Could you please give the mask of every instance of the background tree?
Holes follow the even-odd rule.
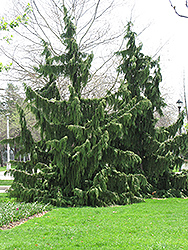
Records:
[[[39,140],[40,136],[37,130],[33,128],[33,126],[36,122],[34,117],[29,110],[26,109],[26,105],[24,103],[24,99],[25,95],[24,93],[20,94],[20,89],[19,87],[12,84],[8,84],[7,87],[4,92],[1,96],[0,107],[0,125],[1,123],[0,132],[0,140],[7,138],[7,114],[9,117],[9,137],[12,138],[20,134],[21,129],[20,122],[20,117],[17,109],[17,105],[22,106],[23,110],[25,110],[26,119],[27,121],[28,127],[32,133],[33,137],[35,140]],[[15,155],[18,150],[19,149],[15,146],[14,146],[10,149],[13,151],[13,155]],[[6,148],[1,146],[1,155],[6,152]]]
[[[20,130],[19,119],[19,115],[16,108],[16,103],[19,102],[20,106],[23,102],[23,96],[22,99],[19,93],[19,89],[11,84],[8,84],[7,88],[5,89],[4,93],[1,94],[0,109],[0,125],[1,123],[0,132],[0,138],[1,140],[7,138],[7,114],[9,118],[9,131],[10,138],[14,137],[18,134]],[[1,152],[2,166],[3,164],[3,157],[2,157],[6,150],[5,149],[1,144]]]
[[[0,122],[1,126],[0,131],[0,140],[5,139],[7,136],[7,114],[9,118],[9,129],[10,127],[9,135],[10,137],[14,137],[19,134],[20,130],[19,119],[19,115],[17,110],[16,105],[24,106],[23,101],[24,103],[24,92],[17,86],[11,83],[8,83],[6,88],[5,89],[1,88],[1,91],[3,91],[0,96]],[[2,18],[0,25],[0,30],[2,35],[3,32],[10,32],[9,36],[4,36],[1,40],[2,44],[4,42],[9,44],[10,46],[10,42],[13,37],[13,36],[10,31],[11,31],[17,27],[21,24],[27,25],[28,20],[28,16],[27,15],[30,11],[30,6],[28,5],[24,12],[24,14],[18,16],[13,20],[12,20],[8,23],[6,22],[4,18]],[[2,75],[3,73],[4,72],[9,72],[12,65],[12,63],[4,65],[0,62],[0,71]],[[35,123],[34,122],[34,118],[28,111],[26,117],[31,130],[31,124]],[[1,154],[1,165],[3,165],[3,159],[2,155],[5,150],[5,148],[1,146],[0,150]],[[37,139],[39,138],[37,131],[35,131],[34,134],[34,138]],[[13,151],[16,152],[16,148],[12,148]]]
[[[183,69],[183,97],[185,106],[185,110],[187,121],[188,123],[188,115],[187,100],[186,95],[187,97],[186,93],[185,82],[185,72]],[[176,14],[180,17],[182,17],[187,19],[188,17],[188,15],[186,14],[187,15],[182,14],[179,10],[179,8],[177,8],[177,6],[173,4],[173,1],[169,0],[171,6],[174,10]],[[185,5],[184,9],[185,7],[186,13],[187,13],[188,3],[188,1],[186,0],[183,2],[185,3],[184,7]],[[185,152],[184,155],[184,156],[187,160],[188,152]],[[187,131],[188,125],[187,123],[185,126],[186,131]]]
[[[64,42],[61,36],[64,29],[62,5],[64,2],[55,0],[41,1],[30,0],[27,9],[27,17],[30,19],[28,24],[21,23],[21,29],[14,27],[14,36],[16,39],[13,46],[8,49],[4,46],[1,51],[12,63],[11,72],[3,77],[10,80],[10,81],[25,82],[31,86],[43,86],[49,81],[44,76],[40,77],[38,73],[33,70],[33,66],[36,66],[44,62],[40,56],[43,50],[43,43],[40,41],[44,41],[49,45],[49,49],[53,56],[59,56],[64,49]],[[119,50],[122,42],[123,31],[122,33],[123,26],[119,29],[112,30],[113,24],[113,17],[112,13],[116,10],[118,4],[113,1],[102,1],[85,0],[81,1],[73,0],[67,0],[65,3],[70,13],[74,14],[74,24],[77,28],[77,39],[79,47],[84,53],[93,50],[94,52],[100,48],[100,54],[94,58],[95,63],[92,66],[90,79],[88,83],[87,88],[82,94],[89,95],[98,93],[105,93],[104,89],[107,89],[107,77],[108,79],[108,87],[112,79],[114,82],[114,67],[111,66],[114,64],[114,50]],[[69,79],[57,77],[56,82],[62,98],[67,98]],[[16,17],[25,11],[25,1],[13,1],[12,6]],[[124,1],[120,1],[118,5],[123,4]],[[111,23],[109,23],[109,16],[111,16]],[[12,14],[10,18],[12,19]]]

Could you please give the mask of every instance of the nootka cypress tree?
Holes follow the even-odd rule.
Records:
[[[151,106],[147,111],[137,112],[135,122],[132,123],[129,129],[129,138],[126,137],[126,143],[122,145],[123,149],[128,148],[140,156],[142,160],[141,166],[142,172],[152,186],[156,190],[163,190],[163,194],[167,193],[168,196],[173,195],[174,191],[174,188],[171,181],[174,177],[172,170],[176,167],[178,170],[178,165],[182,165],[183,161],[181,154],[187,150],[187,134],[177,135],[177,133],[183,124],[183,112],[177,122],[170,126],[165,128],[164,127],[158,128],[155,126],[157,121],[154,117],[154,112],[158,112],[162,116],[162,108],[166,106],[159,90],[159,85],[162,79],[159,63],[159,59],[155,60],[148,56],[145,56],[142,52],[142,44],[136,45],[136,34],[131,29],[132,24],[128,22],[127,31],[125,38],[128,40],[126,49],[116,53],[122,57],[122,63],[119,65],[118,70],[122,75],[123,80],[131,94],[131,98],[136,98],[137,102],[144,99],[150,101]],[[187,174],[184,172],[182,180],[187,178]],[[184,190],[185,196],[187,193],[187,186]],[[167,189],[171,189],[170,193]]]
[[[180,117],[177,123],[167,128],[156,128],[156,121],[153,116],[155,111],[162,113],[162,108],[165,104],[160,94],[159,85],[161,78],[159,63],[141,52],[142,46],[136,46],[136,34],[131,31],[131,24],[128,24],[125,38],[128,42],[126,49],[117,53],[122,59],[118,70],[120,74],[120,85],[117,91],[113,93],[109,91],[104,97],[83,99],[82,90],[87,85],[93,54],[88,55],[81,52],[76,41],[76,27],[64,6],[64,17],[65,29],[61,37],[64,42],[65,50],[60,56],[53,56],[47,43],[43,40],[44,50],[42,54],[46,62],[34,68],[49,80],[43,88],[35,90],[25,85],[26,99],[28,106],[36,118],[36,125],[40,130],[41,137],[39,141],[34,140],[27,126],[22,107],[18,108],[20,115],[21,135],[8,141],[17,144],[20,148],[20,153],[30,155],[29,160],[25,162],[13,161],[12,163],[17,168],[9,170],[14,177],[14,181],[10,190],[10,195],[24,201],[38,201],[65,206],[81,205],[102,206],[114,204],[126,204],[143,201],[143,197],[151,197],[152,191],[164,189],[171,195],[175,195],[174,188],[187,189],[186,175],[177,176],[171,171],[174,166],[181,163],[179,156],[182,150],[186,150],[187,135],[176,136],[176,132],[182,124],[183,117]],[[70,79],[69,96],[67,100],[62,100],[56,84],[56,80],[59,75]],[[164,186],[166,180],[169,185]]]

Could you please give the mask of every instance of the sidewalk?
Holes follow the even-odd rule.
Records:
[[[5,171],[0,171],[0,180],[11,180],[15,179],[11,176],[10,175],[10,174],[5,175],[7,176],[4,175]]]
[[[0,193],[5,193],[7,189],[8,190],[11,186],[0,186]]]
[[[11,174],[7,174],[5,177],[4,173],[6,173],[4,171],[0,171],[0,180],[11,180],[15,179],[11,176],[9,175]],[[5,193],[5,191],[9,188],[11,187],[9,186],[0,186],[0,193]]]

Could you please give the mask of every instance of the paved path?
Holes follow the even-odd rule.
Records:
[[[0,186],[0,193],[5,193],[7,189],[8,189],[12,186]]]
[[[11,174],[8,174],[4,175],[5,172],[4,171],[0,171],[0,180],[11,180],[15,179],[11,176],[9,175]],[[5,193],[5,191],[9,188],[11,187],[9,186],[0,186],[0,193]]]
[[[11,176],[9,175],[11,174],[8,174],[4,175],[5,171],[0,171],[0,180],[11,180],[15,179]]]

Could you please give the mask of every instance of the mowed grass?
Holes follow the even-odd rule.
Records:
[[[6,193],[0,193],[0,203],[3,202],[9,202],[16,201],[16,199],[14,198],[9,198],[8,194]]]
[[[12,184],[13,182],[13,180],[0,180],[0,186],[7,186],[8,184],[8,186]]]
[[[39,249],[43,250],[50,249],[106,249],[137,249],[141,250],[152,249],[188,249],[188,199],[166,199],[164,200],[147,200],[143,203],[124,206],[95,208],[88,207],[78,208],[58,208],[49,212],[42,217],[32,219],[21,225],[9,230],[4,231],[0,231],[0,249],[13,250],[24,249],[22,250]]]
[[[5,166],[1,167],[0,166],[0,171],[6,171],[7,169],[7,167]],[[13,167],[11,166],[12,169],[16,167]]]
[[[6,171],[6,166],[2,167],[0,167],[0,171]]]

